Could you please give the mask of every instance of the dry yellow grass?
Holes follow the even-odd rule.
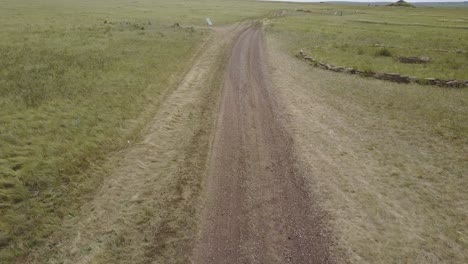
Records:
[[[289,55],[287,44],[277,35],[269,35],[268,42],[269,58],[277,95],[283,100],[284,118],[290,124],[299,156],[310,172],[311,188],[322,197],[321,201],[332,217],[332,226],[336,232],[338,246],[353,263],[467,263],[468,259],[468,218],[467,191],[468,159],[466,154],[468,147],[468,90],[395,84],[315,69]]]

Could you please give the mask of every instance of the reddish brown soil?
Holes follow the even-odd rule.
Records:
[[[202,214],[200,237],[193,256],[193,262],[202,264],[216,263],[335,263],[329,251],[330,243],[329,233],[324,226],[324,214],[315,203],[293,152],[292,141],[285,127],[278,118],[276,98],[271,94],[267,69],[265,64],[261,28],[249,27],[239,37],[233,48],[230,60],[227,66],[224,85],[224,93],[222,98],[210,163],[207,193],[207,201]]]

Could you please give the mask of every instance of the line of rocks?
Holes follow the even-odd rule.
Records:
[[[402,56],[398,57],[393,57],[397,60],[402,63],[417,64],[423,64],[431,62],[431,59],[428,57],[407,57]]]
[[[295,56],[297,57],[309,63],[309,64],[319,68],[336,72],[359,75],[365,77],[371,77],[377,79],[400,83],[417,83],[423,85],[435,85],[445,87],[453,87],[455,88],[468,87],[468,80],[444,80],[433,78],[420,78],[402,75],[395,73],[384,73],[369,71],[361,71],[353,68],[349,68],[336,66],[332,64],[328,64],[324,62],[318,61],[307,54],[302,50]]]
[[[449,53],[459,53],[464,54],[468,52],[464,50],[455,50],[437,49],[423,49],[421,50],[428,51],[442,52]],[[406,49],[407,48],[399,46],[395,46],[380,44],[374,44],[373,47],[391,48],[404,49]]]

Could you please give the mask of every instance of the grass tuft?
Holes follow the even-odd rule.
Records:
[[[382,48],[378,50],[375,54],[376,56],[391,57],[393,56],[390,50],[386,48]]]

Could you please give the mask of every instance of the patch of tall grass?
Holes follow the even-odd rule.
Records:
[[[378,49],[380,50],[376,51],[376,56],[378,56],[391,57],[392,55],[391,51],[390,50],[386,48],[381,48],[383,49]]]

